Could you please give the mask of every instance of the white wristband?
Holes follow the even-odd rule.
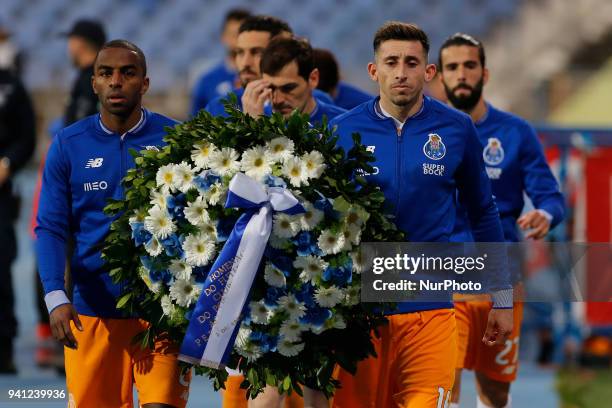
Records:
[[[491,298],[493,302],[493,308],[513,308],[513,289],[513,288],[496,291],[491,294]]]
[[[63,304],[71,303],[63,290],[56,290],[52,291],[45,295],[44,299],[49,313],[51,313],[54,309]]]

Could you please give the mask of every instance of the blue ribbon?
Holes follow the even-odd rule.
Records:
[[[278,211],[293,215],[306,212],[295,197],[286,189],[279,187],[271,187],[266,191],[263,185],[242,173],[237,173],[230,183],[225,208],[241,208],[247,210],[237,221],[221,252],[213,264],[207,277],[200,296],[193,312],[179,355],[180,360],[213,368],[222,368],[227,364],[242,318],[241,314],[247,299],[271,232],[273,211]]]

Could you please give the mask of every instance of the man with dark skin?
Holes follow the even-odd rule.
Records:
[[[88,117],[61,131],[51,145],[45,166],[37,228],[37,255],[54,337],[65,345],[66,374],[69,402],[81,407],[107,407],[132,406],[132,388],[135,383],[138,390],[140,406],[148,408],[185,407],[188,398],[189,375],[181,376],[177,358],[178,347],[160,339],[155,342],[154,350],[141,348],[131,343],[134,336],[147,328],[148,323],[133,316],[126,317],[115,307],[117,299],[122,293],[121,284],[115,284],[104,267],[98,245],[107,235],[112,219],[103,213],[108,198],[121,199],[124,193],[121,180],[135,163],[128,149],[140,150],[144,147],[163,145],[164,127],[176,125],[175,121],[142,108],[142,98],[149,86],[144,55],[138,47],[126,40],[115,40],[105,44],[96,57],[92,85],[100,103],[100,113]],[[64,270],[66,241],[74,238],[75,248],[71,261],[74,284],[74,297],[71,303],[64,291]]]

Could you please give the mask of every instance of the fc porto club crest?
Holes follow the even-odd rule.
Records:
[[[429,139],[423,147],[423,153],[429,158],[433,160],[440,160],[445,156],[446,152],[446,148],[443,142],[441,137],[437,134],[433,133],[428,134]]]
[[[504,157],[504,151],[500,140],[494,137],[488,139],[487,145],[483,151],[483,158],[486,164],[493,166],[499,165],[503,161]]]

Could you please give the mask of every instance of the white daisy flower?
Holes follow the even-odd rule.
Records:
[[[234,345],[234,347],[240,348],[244,348],[249,341],[252,331],[249,327],[241,326],[237,334],[236,339]]]
[[[215,224],[211,221],[208,222],[203,224],[199,226],[199,231],[203,234],[209,236],[212,241],[216,241],[217,239],[217,230]]]
[[[295,236],[299,231],[299,225],[295,218],[289,215],[284,213],[279,212],[274,215],[273,230],[273,234],[279,237],[284,238],[290,238]]]
[[[344,294],[342,290],[334,285],[332,285],[328,288],[320,287],[315,290],[315,301],[322,307],[330,308],[336,305],[341,302],[344,297]]]
[[[268,174],[272,172],[273,159],[269,152],[262,146],[257,146],[247,150],[242,154],[241,167],[242,171],[244,171],[246,175],[258,180],[260,180]]]
[[[168,295],[163,295],[161,298],[161,305],[163,313],[166,316],[171,316],[174,312],[176,307]]]
[[[240,168],[239,155],[233,148],[225,147],[220,150],[215,151],[211,154],[209,166],[218,174],[222,176],[230,175],[230,176],[237,172]]]
[[[360,206],[356,205],[352,205],[345,214],[345,222],[349,225],[354,225],[360,227],[368,220],[369,214]]]
[[[158,187],[161,187],[164,192],[172,191],[176,190],[179,184],[179,180],[175,170],[177,165],[173,164],[169,164],[163,166],[159,168],[156,174],[156,182]]]
[[[279,333],[282,338],[288,341],[292,342],[296,342],[301,340],[301,334],[305,327],[297,321],[293,320],[287,320],[281,325]]]
[[[320,152],[316,151],[312,151],[302,156],[302,160],[304,163],[306,170],[308,178],[319,178],[322,174],[326,166],[324,163],[324,157]]]
[[[344,239],[344,244],[342,250],[347,251],[351,250],[352,245],[358,245],[360,241],[361,235],[361,228],[354,224],[350,224],[345,226],[343,231]]]
[[[265,267],[264,274],[264,278],[266,282],[271,286],[281,288],[286,285],[286,278],[282,271],[273,266],[272,264],[268,263]]]
[[[205,224],[210,222],[209,215],[207,211],[207,204],[203,196],[198,196],[195,200],[187,205],[184,210],[185,218],[193,225],[197,226],[201,226]]]
[[[170,298],[176,302],[180,306],[185,307],[189,307],[193,303],[197,301],[201,291],[200,287],[196,285],[194,278],[193,277],[188,280],[184,279],[175,279],[173,283],[170,287],[169,292]]]
[[[277,302],[277,303],[282,310],[286,311],[289,315],[290,320],[296,320],[304,316],[306,309],[305,305],[297,300],[294,295],[290,294],[280,297]]]
[[[155,236],[154,236],[144,245],[145,249],[150,256],[156,257],[162,253],[164,248],[163,247],[163,246]]]
[[[338,234],[334,234],[329,230],[324,230],[319,237],[317,243],[319,247],[324,254],[336,254],[342,251],[344,245],[345,239],[342,233]]]
[[[263,299],[257,301],[252,301],[249,303],[250,313],[250,317],[253,322],[257,324],[268,324],[271,314]]]
[[[149,211],[149,215],[145,219],[144,226],[145,224],[145,229],[158,239],[165,239],[176,231],[176,225],[166,210],[156,206],[153,206]]]
[[[277,349],[280,354],[287,357],[292,357],[298,355],[304,348],[304,343],[294,343],[286,339],[280,339],[277,346]]]
[[[288,239],[279,237],[274,234],[271,234],[268,242],[271,247],[277,249],[288,249],[292,244],[290,240]]]
[[[227,193],[227,188],[220,183],[216,183],[211,185],[209,189],[205,195],[207,201],[212,207],[220,203],[224,203],[226,199]]]
[[[302,204],[306,212],[300,215],[300,221],[302,230],[309,231],[313,230],[324,218],[324,213],[316,208],[309,202],[305,202]]]
[[[328,266],[329,264],[322,259],[316,256],[309,255],[304,257],[301,256],[297,257],[293,263],[293,266],[298,269],[301,269],[300,278],[303,282],[310,282],[314,285],[321,276],[323,272]]]
[[[289,179],[290,183],[295,187],[299,187],[303,184],[308,186],[308,176],[304,162],[300,159],[295,157],[291,157],[286,159],[283,165],[282,170],[282,174]]]
[[[167,209],[167,199],[169,195],[166,193],[155,190],[152,190],[150,196],[150,204],[154,206],[158,206],[158,207],[163,209]]]
[[[193,184],[194,174],[193,170],[187,162],[183,161],[175,167],[174,171],[177,180],[176,184],[179,191],[186,193],[190,189],[195,187],[194,182]]]
[[[365,266],[365,261],[363,257],[363,255],[360,250],[355,251],[349,254],[351,258],[352,262],[352,271],[358,274],[359,274],[364,270]]]
[[[343,305],[348,306],[354,306],[360,303],[360,286],[358,285],[354,285],[347,288],[344,300],[342,301]]]
[[[190,278],[192,273],[192,267],[188,263],[183,260],[177,259],[172,259],[169,267],[169,271],[171,272],[175,279],[182,279],[186,280]]]
[[[209,235],[199,233],[195,235],[193,234],[188,235],[183,243],[182,247],[185,253],[185,258],[187,263],[192,266],[203,266],[208,264],[212,259],[215,254],[215,243]]]
[[[194,148],[191,152],[191,158],[195,165],[199,169],[205,169],[209,167],[211,156],[216,150],[215,146],[210,143],[205,141],[201,141],[193,145],[193,149]]]
[[[161,288],[161,283],[159,282],[152,282],[150,278],[149,270],[144,267],[145,266],[141,266],[138,268],[138,272],[140,277],[147,286],[151,292],[155,293],[155,294],[159,293],[159,292]]]
[[[309,329],[314,333],[318,335],[322,333],[327,330],[336,328],[337,329],[342,329],[346,328],[346,324],[344,320],[341,316],[337,317],[333,315],[328,318],[328,319],[324,321],[322,325],[310,325]]]
[[[273,160],[277,162],[283,162],[291,157],[293,153],[294,149],[294,142],[287,138],[288,137],[281,137],[275,138],[268,142],[266,146]]]
[[[144,223],[144,220],[146,216],[146,212],[143,212],[139,210],[135,210],[133,216],[129,218],[129,224],[137,223],[142,222]]]
[[[255,361],[260,358],[263,354],[260,347],[255,344],[251,342],[247,342],[244,347],[236,348],[236,351],[250,362]]]
[[[325,321],[323,325],[325,329],[345,329],[346,327],[346,323],[342,316],[341,316],[337,314],[333,314],[329,319]]]

